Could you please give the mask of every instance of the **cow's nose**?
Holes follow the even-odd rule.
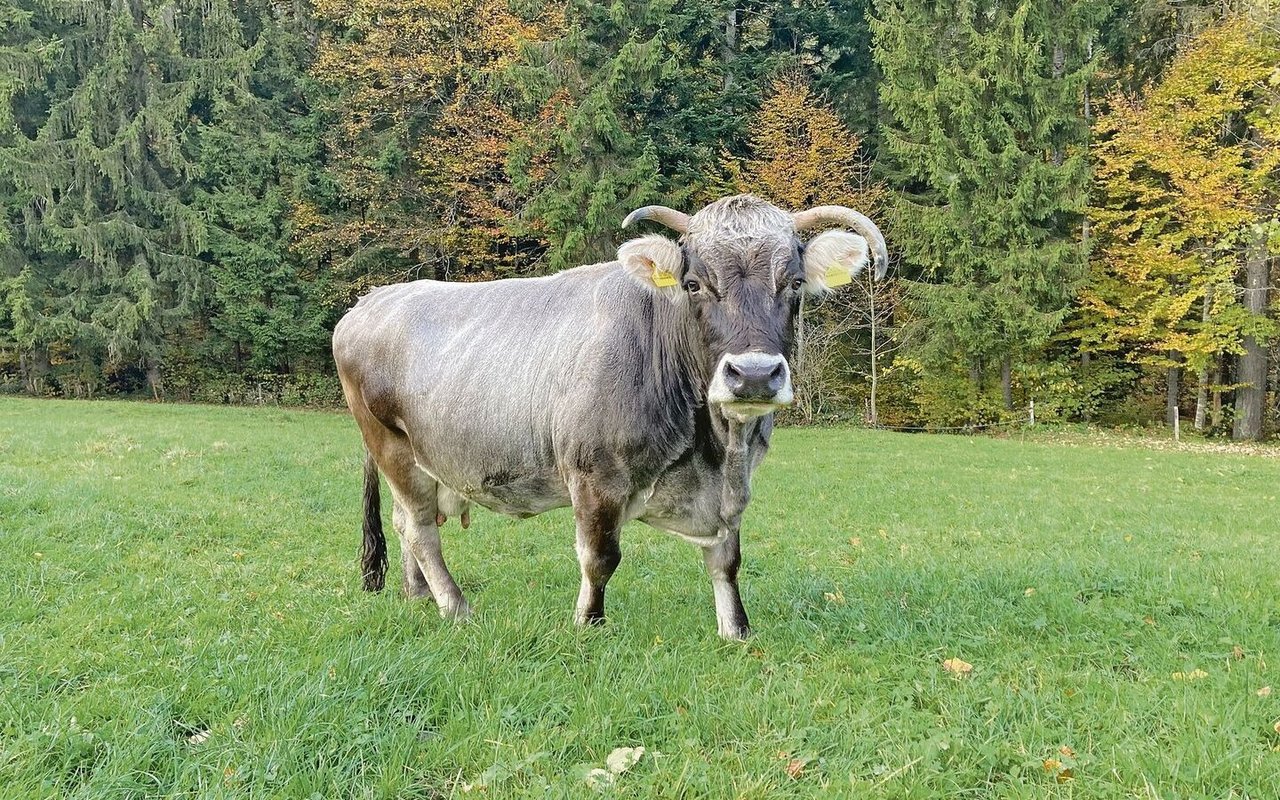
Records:
[[[771,400],[780,392],[787,382],[787,371],[785,361],[781,356],[771,356],[759,353],[752,353],[726,359],[723,367],[725,385],[735,397],[741,400]]]

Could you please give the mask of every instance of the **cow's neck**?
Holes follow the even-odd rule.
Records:
[[[701,340],[701,334],[687,304],[655,305],[655,350],[669,395],[662,405],[671,416],[670,423],[693,424],[693,446],[706,464],[721,473],[721,493],[720,512],[722,528],[736,531],[750,496],[750,475],[761,455],[758,451],[766,447],[772,425],[772,415],[741,421],[729,419],[718,408],[707,405],[706,394],[712,369]]]
[[[657,404],[668,417],[667,421],[677,428],[687,425],[706,407],[706,388],[710,381],[711,366],[704,352],[701,336],[688,304],[658,301],[654,303],[653,352],[661,378],[650,389],[664,393]]]
[[[760,426],[767,423],[760,417],[743,422],[727,419],[713,411],[713,415],[721,417],[725,449],[723,462],[721,466],[721,498],[720,503],[721,535],[739,530],[742,514],[750,499],[751,472],[758,461],[752,447],[757,441]]]

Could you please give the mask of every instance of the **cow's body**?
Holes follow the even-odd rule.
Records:
[[[639,519],[707,545],[721,535],[725,420],[713,419],[705,402],[708,366],[690,357],[689,331],[670,304],[642,289],[613,262],[568,270],[554,276],[475,283],[445,283],[426,280],[378,288],[361,299],[334,331],[334,353],[345,383],[360,390],[352,400],[411,451],[416,465],[445,487],[493,511],[524,517],[572,504],[571,482],[580,473],[606,477],[623,504],[622,522]],[[768,443],[773,417],[765,415],[748,427],[755,463]]]
[[[883,268],[883,239],[869,220],[845,208],[823,207],[791,216],[753,196],[719,200],[692,218],[661,207],[648,207],[631,216],[659,220],[685,234],[680,245],[656,235],[624,243],[618,261],[572,269],[554,276],[465,284],[420,281],[376,289],[357,303],[334,330],[334,352],[343,389],[368,449],[365,474],[365,587],[381,589],[386,558],[378,506],[378,472],[385,474],[395,500],[393,519],[401,538],[406,592],[412,597],[435,597],[444,616],[464,617],[470,610],[443,562],[438,528],[449,515],[460,514],[466,526],[468,501],[517,517],[572,505],[582,577],[576,617],[580,623],[603,620],[604,587],[620,560],[619,529],[636,518],[700,545],[712,580],[719,630],[724,637],[744,637],[749,629],[737,588],[740,519],[749,499],[750,476],[768,447],[773,410],[792,402],[788,360],[801,294],[825,291],[832,274],[843,276],[867,263],[867,239],[832,230],[803,245],[795,232],[832,219],[870,233]]]

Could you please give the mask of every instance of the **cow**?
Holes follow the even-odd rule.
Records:
[[[393,525],[401,539],[405,594],[412,598],[434,598],[442,617],[464,619],[471,611],[442,557],[440,527],[449,515],[466,517],[471,503],[521,518],[572,505],[581,578],[574,620],[580,624],[603,622],[605,587],[620,561],[619,529],[636,519],[700,546],[712,585],[719,635],[733,640],[747,637],[750,628],[738,588],[740,522],[750,497],[751,476],[768,449],[776,411],[793,403],[790,366],[802,296],[826,293],[874,260],[878,278],[888,265],[885,241],[874,222],[850,208],[827,205],[792,214],[750,194],[718,199],[691,216],[664,206],[646,206],[625,217],[623,228],[648,219],[679,233],[679,240],[652,233],[622,243],[614,261],[572,268],[554,275],[465,284],[422,280],[377,288],[360,298],[335,327],[333,350],[344,394],[365,443],[362,585],[372,592],[383,589],[388,556],[380,517],[379,472],[385,477],[393,497]],[[831,225],[806,242],[799,234]]]

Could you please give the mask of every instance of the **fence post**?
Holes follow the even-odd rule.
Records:
[[[1030,400],[1029,413],[1029,426],[1034,428],[1035,422],[1035,406],[1034,399]]]
[[[1174,437],[1176,442],[1180,440],[1180,410],[1178,406],[1174,406]]]

